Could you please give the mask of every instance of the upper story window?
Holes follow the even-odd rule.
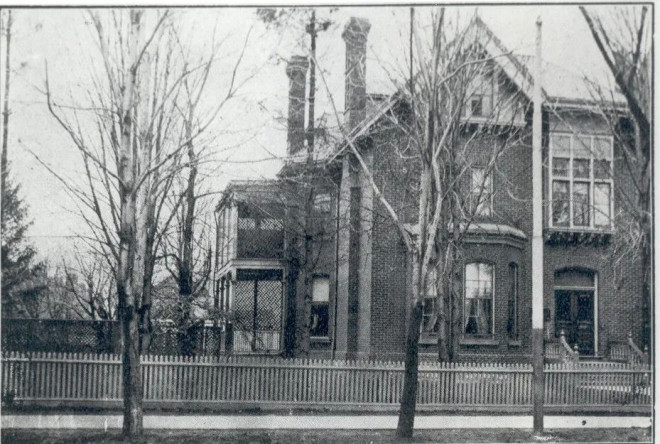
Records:
[[[330,194],[326,193],[321,193],[314,196],[314,208],[316,212],[321,213],[330,213],[331,209],[331,198]]]
[[[492,176],[488,174],[485,168],[473,168],[471,174],[471,187],[470,191],[471,207],[473,209],[475,216],[491,216],[493,208],[493,189]]]
[[[612,224],[612,176],[613,149],[612,136],[579,135],[555,133],[550,135],[550,172],[551,184],[549,190],[552,207],[550,218],[552,227],[580,228],[609,228]]]
[[[468,97],[465,109],[467,117],[489,117],[493,114],[493,109],[496,93],[495,76],[490,72],[484,72],[476,75],[474,79],[470,83],[467,96]]]
[[[465,265],[465,334],[470,336],[481,337],[492,336],[494,323],[493,321],[494,277],[494,265],[486,263],[470,263]]]

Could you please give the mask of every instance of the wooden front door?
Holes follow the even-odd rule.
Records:
[[[555,290],[556,305],[555,318],[555,332],[557,336],[564,330],[567,341],[572,348],[577,343],[580,355],[594,355],[595,350],[594,347],[594,290]]]

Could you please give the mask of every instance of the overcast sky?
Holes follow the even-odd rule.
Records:
[[[9,154],[14,178],[20,182],[34,223],[28,233],[42,255],[56,256],[67,248],[68,236],[74,235],[81,222],[64,188],[28,151],[33,152],[65,178],[73,180],[80,176],[80,156],[48,111],[43,93],[46,61],[53,93],[64,100],[72,90],[88,84],[90,70],[94,69],[98,54],[84,11],[75,9],[30,9],[14,11],[14,29],[11,52],[12,78],[10,98],[11,108]],[[295,53],[304,54],[299,31],[291,27],[281,30],[268,29],[256,19],[255,10],[250,8],[206,8],[202,9],[180,9],[176,11],[189,38],[203,52],[217,22],[217,36],[226,37],[223,47],[226,60],[221,63],[207,94],[208,101],[223,94],[223,82],[245,39],[247,31],[251,29],[245,59],[238,75],[243,79],[251,77],[218,118],[217,129],[223,135],[215,140],[212,150],[218,163],[206,173],[212,175],[211,190],[220,192],[228,180],[275,176],[286,150],[285,114],[288,82],[282,60]],[[509,49],[520,54],[533,54],[535,22],[539,15],[543,22],[543,43],[544,59],[580,75],[603,78],[606,68],[576,5],[554,6],[481,6],[478,13]],[[340,35],[344,24],[353,15],[367,18],[372,24],[368,46],[368,91],[387,92],[394,89],[389,78],[405,58],[409,8],[393,7],[341,8],[330,15],[335,25],[319,37],[318,57],[339,110],[343,110],[344,45]],[[317,117],[325,112],[329,120],[333,119],[323,84],[319,81],[319,105]],[[474,7],[449,8],[467,18],[474,13]],[[318,16],[327,16],[327,9],[319,9]]]

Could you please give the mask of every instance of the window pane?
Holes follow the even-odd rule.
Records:
[[[314,277],[313,279],[312,298],[313,302],[329,302],[329,277]]]
[[[483,97],[484,96],[475,94],[471,99],[470,103],[472,116],[483,116]]]
[[[590,160],[574,159],[573,162],[573,178],[590,178]]]
[[[610,216],[611,201],[610,192],[610,184],[595,184],[594,189],[594,208],[595,212],[594,217],[594,222],[596,226],[611,226]]]
[[[610,138],[598,137],[594,137],[594,144],[593,153],[595,158],[600,159],[612,159],[612,143]]]
[[[574,144],[573,149],[574,157],[592,157],[591,144],[591,136],[578,136],[574,138]]]
[[[485,336],[492,334],[492,301],[484,299],[478,299],[466,301],[466,310],[468,314],[466,321],[465,333],[471,335]]]
[[[428,333],[437,333],[439,328],[438,317],[436,309],[436,298],[429,297],[424,299],[423,308],[422,331]]]
[[[492,334],[492,309],[493,287],[493,266],[489,264],[481,263],[466,264],[466,274],[465,327],[465,333],[472,335],[488,335]]]
[[[556,157],[552,159],[553,165],[553,175],[555,176],[568,177],[569,163],[569,159],[565,158],[560,158]]]
[[[569,191],[568,193],[569,185],[567,181],[553,181],[552,194],[552,220],[554,226],[568,226],[569,220]]]
[[[426,280],[426,297],[433,297],[437,296],[438,291],[437,290],[437,269],[434,267],[430,267],[427,273]]]
[[[570,147],[571,135],[551,135],[551,143],[554,156],[555,155],[563,157],[570,157]]]
[[[590,187],[588,183],[576,183],[573,184],[573,210],[574,214],[573,221],[574,225],[579,226],[588,226],[590,223],[590,219],[589,215],[590,211],[589,206],[589,191]]]
[[[611,171],[611,161],[607,160],[594,160],[594,178],[599,179],[608,179],[612,178]]]
[[[328,303],[313,303],[311,313],[310,332],[310,336],[317,337],[327,337],[329,334],[329,328]]]
[[[314,207],[315,211],[323,213],[329,213],[331,206],[331,198],[329,194],[325,193],[321,193],[314,196]]]

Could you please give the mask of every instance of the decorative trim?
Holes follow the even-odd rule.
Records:
[[[552,246],[573,246],[578,245],[597,246],[606,246],[610,244],[613,232],[609,230],[589,230],[571,229],[545,228],[543,235],[545,243]]]

